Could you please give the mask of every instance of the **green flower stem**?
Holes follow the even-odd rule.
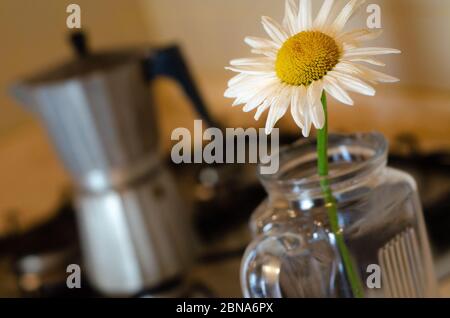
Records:
[[[325,124],[323,129],[318,130],[317,137],[318,171],[319,175],[321,178],[320,184],[325,197],[326,206],[331,229],[335,237],[338,248],[341,256],[348,280],[351,286],[354,298],[362,298],[364,297],[362,284],[357,272],[356,272],[348,249],[345,242],[342,229],[340,229],[338,219],[338,213],[336,201],[330,188],[328,176],[329,172],[328,163],[328,118],[326,93],[324,91],[321,98],[325,116]]]

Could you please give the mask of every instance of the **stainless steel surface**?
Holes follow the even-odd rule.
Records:
[[[157,150],[158,131],[154,111],[150,98],[148,84],[145,80],[142,64],[143,52],[102,54],[79,60],[16,85],[13,90],[15,96],[41,117],[59,154],[77,186],[92,191],[100,191],[129,182],[152,168]]]
[[[151,174],[143,183],[128,187],[120,191],[112,190],[102,194],[80,194],[77,198],[78,218],[85,263],[90,281],[104,294],[113,296],[122,295],[130,296],[141,291],[145,288],[155,287],[162,282],[183,274],[187,272],[195,254],[192,241],[186,209],[180,202],[176,193],[175,185],[167,172],[160,167]]]

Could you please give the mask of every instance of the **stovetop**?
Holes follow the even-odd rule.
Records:
[[[224,165],[220,166],[172,166],[181,186],[181,191],[189,204],[195,207],[193,216],[196,230],[202,246],[198,261],[183,282],[185,295],[197,297],[240,297],[239,276],[240,259],[250,239],[247,222],[253,210],[266,195],[256,179],[255,166]],[[66,289],[66,264],[82,264],[73,206],[68,198],[62,201],[55,218],[26,233],[0,239],[0,297],[26,296],[31,297],[102,297],[89,284],[88,280],[83,277],[81,289]],[[417,181],[433,251],[438,277],[443,278],[450,274],[450,211],[450,152],[426,154],[421,153],[412,140],[405,138],[395,145],[388,164],[410,173]],[[144,292],[141,296],[154,295]]]

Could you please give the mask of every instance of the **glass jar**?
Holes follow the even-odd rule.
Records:
[[[380,133],[349,135],[330,135],[329,154],[330,172],[328,181],[337,205],[339,227],[349,254],[350,261],[362,287],[364,297],[430,297],[435,295],[436,285],[429,245],[415,181],[406,173],[387,167],[387,141]],[[252,216],[250,224],[254,239],[246,250],[241,266],[241,285],[245,296],[274,298],[285,297],[354,297],[335,235],[330,228],[325,200],[316,168],[317,159],[315,141],[310,139],[282,149],[279,154],[280,169],[275,175],[259,175],[269,197],[258,207]]]

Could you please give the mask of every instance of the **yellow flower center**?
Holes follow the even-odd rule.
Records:
[[[292,85],[299,86],[303,85],[306,86],[324,77],[330,71],[334,68],[339,61],[341,51],[333,38],[321,32],[315,31],[303,31],[289,38],[280,49],[277,56],[275,67],[277,76],[285,83]]]

